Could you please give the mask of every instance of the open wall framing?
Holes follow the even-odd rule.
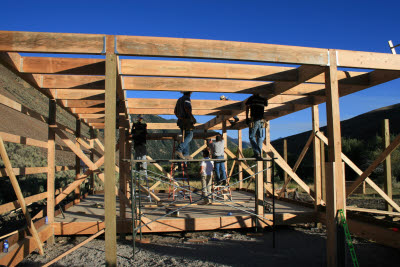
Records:
[[[400,137],[396,138],[369,168],[363,172],[341,152],[341,142],[339,98],[400,77],[400,55],[329,49],[237,42],[172,38],[85,34],[20,32],[0,31],[0,59],[3,64],[49,98],[50,113],[47,119],[4,97],[0,97],[1,104],[44,121],[49,124],[49,137],[46,143],[27,138],[25,143],[48,148],[48,186],[47,193],[40,196],[47,198],[47,214],[50,224],[54,223],[54,208],[58,203],[94,173],[105,183],[105,207],[106,261],[109,266],[116,266],[116,193],[127,208],[130,202],[123,180],[118,188],[115,177],[118,170],[124,180],[130,167],[121,162],[118,168],[115,163],[116,148],[120,150],[120,159],[130,153],[127,132],[130,127],[129,114],[172,115],[176,99],[127,98],[126,91],[186,91],[246,94],[259,93],[268,98],[269,104],[263,116],[268,121],[308,108],[312,109],[313,132],[294,167],[290,167],[267,139],[264,148],[266,157],[277,158],[276,163],[289,175],[281,192],[273,192],[270,187],[271,173],[266,171],[266,178],[257,174],[257,192],[282,195],[288,182],[294,179],[315,201],[315,212],[318,218],[326,224],[328,232],[327,249],[327,266],[337,266],[336,222],[339,208],[346,210],[346,197],[365,181],[377,191],[396,212],[400,212],[400,207],[367,176],[400,144]],[[241,141],[241,130],[247,127],[244,121],[245,101],[192,100],[194,116],[212,115],[216,117],[207,122],[196,125],[196,129],[203,131],[218,129],[227,130],[237,130]],[[57,134],[68,148],[90,168],[85,173],[77,175],[75,181],[56,196],[54,185],[54,172],[60,168],[54,165],[55,144],[54,139]],[[55,108],[58,104],[82,122],[94,129],[105,129],[105,146],[97,139],[84,140],[76,131],[74,141],[65,133],[72,131],[55,120]],[[313,144],[315,172],[315,187],[310,189],[295,172],[310,145]],[[328,128],[327,137],[319,131],[318,104],[326,103]],[[343,161],[360,175],[346,193]],[[150,123],[148,129],[177,129],[176,124]],[[18,142],[19,136],[13,136],[7,133],[0,133],[3,140],[9,142]],[[321,143],[326,145],[328,149],[326,164],[321,162]],[[82,148],[90,149],[99,156],[97,161],[83,153]],[[153,134],[150,139],[173,139],[174,135]],[[40,56],[41,54],[78,54],[82,57]],[[240,121],[232,127],[225,122],[234,116],[238,116]],[[51,228],[43,241],[32,231],[38,246],[51,235]],[[8,168],[6,172],[11,179],[19,170]],[[116,144],[116,128],[120,128],[120,141]],[[239,157],[227,149],[226,156],[232,158]],[[18,53],[37,53],[39,56],[27,56]],[[103,58],[91,58],[84,55],[103,55]],[[200,62],[195,59],[210,59],[216,62]],[[360,69],[360,71],[344,71],[340,68]],[[251,62],[271,63],[269,65],[256,65]],[[18,203],[21,207],[27,204],[21,198]],[[240,168],[246,168],[246,163],[238,162]],[[190,61],[173,60],[169,58],[184,58]],[[283,67],[278,64],[290,64],[294,67]],[[104,163],[104,174],[99,170]],[[3,211],[10,208],[2,205]]]

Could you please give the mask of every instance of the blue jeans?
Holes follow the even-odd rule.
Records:
[[[263,120],[256,120],[258,121],[254,121],[254,127],[249,129],[249,137],[252,148],[255,155],[262,155],[262,150],[263,142],[265,138],[265,130],[263,126]]]
[[[177,149],[175,150],[178,152],[180,152],[185,156],[189,155],[189,144],[193,138],[193,130],[183,130],[181,129],[182,134],[184,131],[184,141],[178,145]]]
[[[227,177],[226,178],[225,162],[223,161],[215,161],[214,166],[216,174],[216,181],[218,182],[225,181]],[[215,158],[218,159],[224,159],[224,156],[219,156]]]

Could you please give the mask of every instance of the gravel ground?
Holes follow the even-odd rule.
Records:
[[[280,227],[276,232],[276,248],[272,249],[272,232],[265,232],[260,235],[256,235],[252,232],[241,231],[209,232],[201,232],[180,234],[147,235],[143,237],[150,240],[150,244],[137,244],[137,248],[134,262],[131,258],[132,254],[131,241],[118,242],[117,252],[118,258],[118,266],[224,266],[325,266],[325,231],[305,226],[302,227]],[[354,241],[357,255],[360,266],[395,266],[400,260],[400,254],[398,250],[386,247],[358,239]],[[52,266],[105,266],[104,239],[96,239],[70,254]],[[72,238],[60,237],[56,239],[56,245],[45,247],[46,255],[42,257],[35,252],[25,259],[19,266],[40,266],[82,241],[85,237]],[[207,239],[207,243],[193,243],[188,241],[192,239]],[[348,255],[347,260],[347,266],[352,266],[351,259]]]

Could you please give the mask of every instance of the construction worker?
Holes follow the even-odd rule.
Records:
[[[192,107],[190,97],[192,92],[182,92],[183,96],[178,99],[175,107],[174,112],[178,119],[177,124],[181,130],[183,137],[183,141],[178,146],[176,150],[176,155],[181,159],[192,159],[189,155],[189,145],[193,137],[194,124],[196,123],[196,119],[194,117],[192,113]]]
[[[260,96],[261,95],[257,93],[252,95],[246,102],[246,123],[249,127],[249,137],[252,148],[254,153],[253,157],[260,159],[262,155],[262,150],[263,142],[265,138],[265,126],[264,113],[264,109],[268,104],[267,99]],[[250,118],[249,115],[249,110],[250,112]]]
[[[229,122],[230,122],[232,126],[236,124],[239,120],[240,119],[236,116],[233,117],[234,120],[229,120]],[[226,96],[222,95],[220,96],[220,100],[227,101],[229,100]]]
[[[210,144],[213,152],[213,159],[224,159],[224,154],[225,152],[224,147],[224,143],[221,135],[217,135],[216,137],[216,141]],[[214,165],[215,167],[216,178],[215,180],[216,184],[225,184],[227,176],[226,173],[225,166],[225,162],[223,161],[215,161]]]
[[[206,205],[211,203],[210,199],[212,182],[212,177],[214,166],[214,162],[212,161],[202,161],[200,165],[200,173],[202,180],[202,196],[204,199],[203,203],[200,203]],[[203,151],[203,155],[204,159],[209,159],[210,154],[208,149],[204,149]]]
[[[135,155],[134,159],[137,160],[146,160],[147,149],[146,148],[147,129],[147,125],[144,121],[144,119],[141,115],[137,115],[137,122],[134,123],[132,127],[131,133],[132,139],[134,143],[134,147]],[[140,163],[136,163],[136,166],[137,170],[147,170],[147,163],[145,162],[138,162]]]

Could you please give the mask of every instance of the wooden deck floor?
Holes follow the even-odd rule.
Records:
[[[147,224],[151,221],[158,220],[141,229],[145,232],[183,231],[217,229],[229,227],[230,229],[235,228],[250,227],[254,227],[254,194],[242,191],[232,191],[232,201],[224,200],[214,201],[213,205],[200,205],[200,198],[197,194],[192,194],[192,203],[191,205],[188,197],[177,196],[176,202],[168,198],[168,193],[158,193],[157,196],[161,198],[161,203],[150,202],[148,198],[144,197],[142,204],[142,212],[144,217],[142,223]],[[65,218],[60,214],[55,219],[55,229],[56,234],[80,234],[88,232],[92,233],[94,230],[88,231],[92,228],[101,230],[104,225],[104,194],[98,194],[89,196],[78,204],[70,208],[64,212]],[[303,220],[310,221],[313,215],[312,209],[296,205],[281,201],[276,201],[276,223],[282,224],[293,223]],[[131,210],[127,209],[126,216],[126,220],[121,220],[119,210],[119,201],[117,201],[117,225],[119,232],[131,232]],[[166,216],[166,209],[165,204],[171,210],[179,209],[179,216]],[[266,210],[265,218],[267,224],[272,224],[272,212]],[[267,199],[265,202],[272,203],[272,199]]]

